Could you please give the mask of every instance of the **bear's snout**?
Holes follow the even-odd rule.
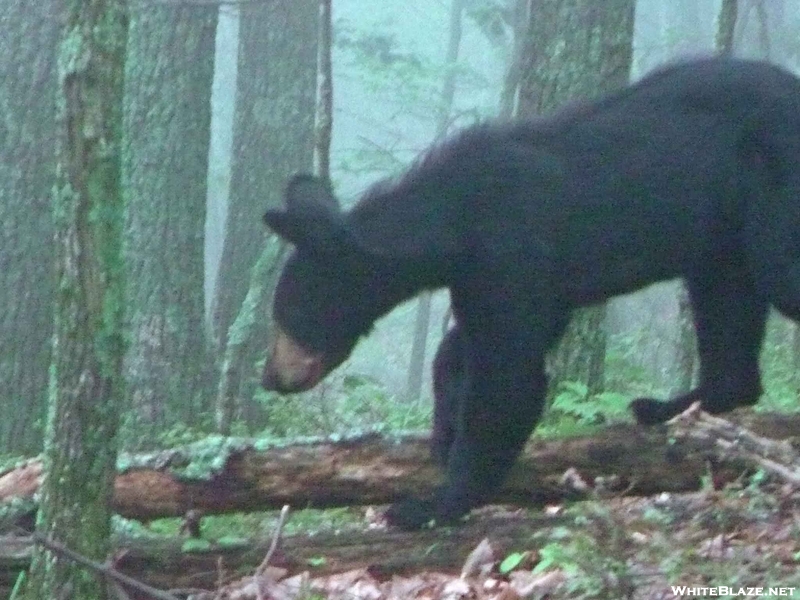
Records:
[[[324,355],[311,352],[282,331],[276,330],[273,343],[269,351],[262,378],[263,389],[285,393],[300,392],[313,388],[326,374]]]

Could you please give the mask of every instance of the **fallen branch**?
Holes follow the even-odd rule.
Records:
[[[670,427],[677,439],[691,439],[714,444],[719,450],[719,457],[721,461],[729,460],[733,457],[774,474],[795,485],[800,484],[800,455],[788,441],[766,439],[733,422],[707,414],[700,409],[700,404],[696,403],[686,411],[673,419],[670,423]]]
[[[100,575],[139,592],[155,600],[179,600],[176,596],[144,584],[104,564],[89,559],[58,542],[51,540],[40,534],[34,534],[31,539],[34,543],[42,545],[55,554],[61,555],[78,564]]]

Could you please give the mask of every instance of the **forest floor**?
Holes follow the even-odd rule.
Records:
[[[248,577],[230,585],[219,598],[246,600],[250,598],[366,600],[402,599],[493,600],[585,598],[622,599],[661,599],[713,597],[800,597],[800,492],[791,485],[771,480],[759,472],[718,491],[709,483],[706,490],[684,494],[663,494],[653,497],[596,499],[571,505],[547,507],[546,513],[562,515],[558,525],[535,534],[527,546],[498,557],[491,547],[491,537],[477,547],[463,565],[462,573],[445,573],[426,570],[424,563],[417,572],[383,578],[368,568],[316,578],[306,573],[290,577],[278,570],[267,570],[259,577]],[[503,509],[494,508],[482,511],[495,513]]]

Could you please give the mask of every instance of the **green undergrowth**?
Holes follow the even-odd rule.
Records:
[[[545,530],[535,535],[529,547],[513,549],[512,556],[527,552],[536,555],[535,574],[559,569],[565,576],[565,585],[552,598],[591,598],[608,599],[661,597],[675,585],[702,587],[724,586],[737,590],[742,587],[800,587],[800,554],[795,544],[800,528],[786,508],[789,492],[780,482],[757,472],[719,492],[707,485],[701,492],[681,495],[663,494],[658,497],[584,501],[568,507],[565,512],[572,522]]]
[[[202,538],[209,540],[218,540],[228,538],[240,539],[269,538],[273,535],[278,523],[280,511],[262,511],[246,513],[235,513],[223,515],[208,515],[202,519]],[[364,508],[336,508],[323,510],[305,509],[290,512],[282,530],[287,535],[300,533],[311,534],[319,532],[331,532],[347,530],[364,529]],[[178,536],[183,522],[182,518],[161,518],[144,525],[134,521],[119,519],[116,528],[118,532],[124,532],[134,536]]]

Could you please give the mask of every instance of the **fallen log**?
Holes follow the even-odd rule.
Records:
[[[373,433],[347,438],[316,440],[276,445],[217,437],[179,449],[121,457],[114,498],[115,510],[123,516],[146,521],[160,517],[184,515],[188,510],[201,510],[204,514],[275,509],[287,504],[297,508],[389,503],[408,495],[429,496],[442,475],[430,459],[426,436],[410,435],[388,438]],[[567,469],[574,469],[591,487],[600,477],[606,490],[636,494],[650,494],[663,491],[688,491],[696,488],[716,450],[713,440],[688,438],[672,440],[665,426],[647,429],[629,425],[615,425],[604,428],[593,435],[560,439],[534,439],[528,444],[506,485],[497,492],[493,500],[531,506],[581,497],[584,492],[562,478]],[[41,463],[31,460],[0,475],[0,502],[33,497],[41,475]],[[800,415],[747,415],[743,424],[759,435],[775,439],[800,435]],[[737,477],[746,466],[741,460],[726,461],[715,476],[723,479]]]

